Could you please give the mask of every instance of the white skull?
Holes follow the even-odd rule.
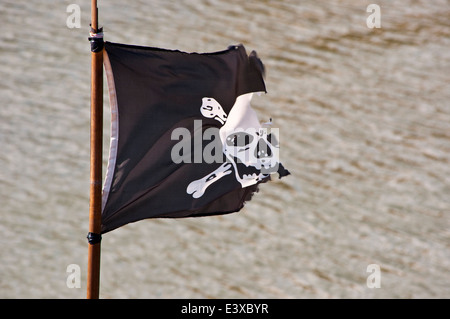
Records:
[[[268,128],[263,128],[258,120],[256,113],[250,106],[250,102],[252,98],[253,93],[250,93],[239,96],[236,100],[234,105],[229,114],[226,122],[220,130],[220,136],[223,146],[223,150],[229,161],[233,164],[236,178],[240,182],[243,188],[254,184],[266,177],[271,173],[277,171],[279,162],[279,153],[278,144],[274,138],[274,128],[269,133]],[[246,166],[238,165],[240,162]]]
[[[265,128],[256,128],[251,127],[244,129],[237,129],[228,133],[223,147],[225,154],[233,165],[236,172],[236,177],[243,187],[251,185],[267,176],[269,174],[277,171],[279,163],[279,148],[277,140],[274,137],[274,133]],[[244,164],[244,167],[236,164]]]

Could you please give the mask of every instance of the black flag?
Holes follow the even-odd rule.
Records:
[[[112,112],[110,156],[103,191],[102,234],[129,223],[148,218],[175,218],[224,214],[239,211],[261,183],[270,180],[270,173],[278,172],[280,177],[289,174],[278,161],[278,149],[277,140],[269,128],[262,127],[250,105],[250,101],[253,93],[266,91],[263,77],[264,67],[254,51],[249,56],[242,45],[230,47],[223,51],[203,54],[111,43],[106,42],[104,58]]]

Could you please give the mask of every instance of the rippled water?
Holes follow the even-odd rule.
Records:
[[[161,1],[99,1],[100,21],[108,41],[201,52],[222,50],[231,44],[243,43],[248,50],[256,49],[266,66],[268,95],[254,98],[253,104],[263,120],[273,117],[275,126],[280,128],[282,161],[293,174],[287,178],[266,184],[241,213],[207,218],[176,220],[148,220],[126,226],[104,236],[102,247],[101,298],[450,298],[450,50],[450,1],[376,1],[381,7],[381,29],[369,29],[366,24],[368,1]],[[1,0],[0,5],[0,141],[2,148],[0,155],[0,298],[84,298],[86,287],[89,174],[89,121],[90,53],[87,39],[90,16],[90,1],[26,1]],[[71,2],[81,6],[81,29],[66,28],[66,8]],[[81,289],[69,289],[66,285],[68,264],[78,264],[81,268]],[[369,289],[366,284],[370,263],[381,266],[381,288]],[[109,123],[105,117],[105,160],[107,155]],[[105,87],[105,115],[109,107]]]

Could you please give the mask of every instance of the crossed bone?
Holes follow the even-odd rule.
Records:
[[[202,196],[206,190],[208,186],[217,181],[223,177],[231,173],[229,169],[231,166],[231,164],[226,162],[221,165],[221,166],[211,173],[204,177],[198,180],[196,180],[190,183],[187,188],[187,193],[192,194],[193,198],[198,198]]]

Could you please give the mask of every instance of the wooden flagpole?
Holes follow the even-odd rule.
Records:
[[[101,30],[98,25],[98,9],[96,0],[91,0],[91,35],[89,39],[91,43],[91,111],[90,138],[90,191],[89,230],[88,239],[89,243],[88,254],[87,287],[87,299],[99,299],[100,274],[101,230],[102,184],[102,155],[103,121],[103,39]]]

